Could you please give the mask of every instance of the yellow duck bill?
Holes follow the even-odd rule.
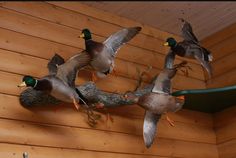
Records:
[[[162,45],[167,46],[170,44],[167,42],[166,42]]]
[[[27,86],[25,82],[23,82],[16,87],[26,87]]]
[[[79,34],[79,38],[84,38],[85,36],[83,32],[80,36]]]

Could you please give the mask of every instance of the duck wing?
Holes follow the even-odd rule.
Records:
[[[185,39],[183,40],[194,42],[192,43],[198,44],[199,42],[197,38],[196,37],[193,32],[192,27],[189,22],[188,22],[185,20],[181,18],[180,20],[185,23],[183,25],[181,32],[182,30],[182,37]]]
[[[152,92],[157,93],[163,93],[170,94],[171,90],[172,90],[171,85],[171,79],[175,76],[176,72],[176,69],[174,68],[171,69],[167,68],[168,69],[164,69],[160,72],[155,81],[154,86],[152,90]]]
[[[148,149],[153,143],[154,139],[156,135],[157,123],[161,117],[161,115],[159,114],[155,114],[150,111],[146,110],[145,113],[143,128],[143,136],[145,144],[145,145]]]
[[[59,66],[58,67],[56,77],[57,77],[66,83],[71,87],[75,87],[75,80],[77,73],[78,70],[87,65],[88,65],[91,59],[89,54],[85,51],[81,51],[83,52],[77,54],[73,56],[69,59],[63,64]]]
[[[195,59],[199,61],[204,68],[205,68],[208,73],[210,79],[212,77],[213,71],[212,67],[210,63],[211,60],[212,62],[212,56],[210,52],[206,49],[202,47],[200,48],[202,49],[195,49],[194,51],[194,55]]]
[[[57,68],[60,64],[61,65],[65,63],[64,59],[60,56],[61,55],[55,54],[51,59],[48,64],[47,67],[50,75],[55,75],[57,72]]]
[[[128,28],[125,28],[113,34],[106,39],[103,43],[107,48],[111,50],[110,53],[111,51],[112,56],[115,56],[120,47],[124,44],[131,40],[142,28],[140,27],[132,27]]]

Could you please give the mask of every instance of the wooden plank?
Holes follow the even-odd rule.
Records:
[[[80,28],[80,30],[86,27],[93,28],[90,30],[96,30],[94,31],[96,35],[100,35],[103,37],[107,37],[112,33],[113,33],[118,30],[116,29],[121,29],[122,27],[112,24],[109,22],[105,22],[101,19],[99,20],[95,18],[91,17],[89,17],[83,14],[79,14],[73,11],[56,6],[51,4],[51,5],[44,3],[35,2],[31,3],[30,2],[26,3],[17,2],[13,3],[8,3],[2,2],[1,6],[27,14],[51,21],[58,24],[61,24],[75,28]],[[162,52],[167,52],[168,48],[164,47],[163,46],[163,40],[156,39],[151,36],[146,36],[142,34],[140,34],[130,41],[130,43],[136,46],[145,48],[146,49],[154,51],[158,51],[156,52],[166,55],[164,54],[167,54]],[[178,36],[173,36],[174,35],[172,34],[165,34],[166,37],[165,36],[164,42],[168,36],[169,38],[171,35],[176,38],[177,40],[181,40]],[[194,60],[185,59],[187,60],[191,63],[194,63],[199,65],[199,63]],[[106,31],[101,30],[101,28],[105,28],[106,26]],[[76,20],[71,20],[67,20],[71,18]],[[161,35],[164,31],[160,31]],[[64,15],[59,17],[58,16],[58,15]],[[53,12],[56,14],[51,14]],[[128,27],[132,26],[131,24],[130,26],[126,26]]]
[[[1,87],[0,92],[2,93],[15,95],[19,95],[22,90],[16,87],[21,81],[23,76],[10,73],[5,72],[1,72],[0,75],[0,83]],[[98,87],[104,90],[110,91],[114,91],[113,87],[114,88],[121,92],[125,91],[122,89],[129,90],[127,89],[131,86],[130,85],[126,85],[127,81],[124,82],[126,83],[120,83],[125,86],[122,87],[116,85],[121,85],[115,82],[114,86],[111,82],[110,84],[111,88],[103,83],[101,81],[100,85],[98,82],[97,85]],[[209,115],[203,115],[203,118],[200,118],[196,117],[197,114],[200,115],[200,114],[196,113],[194,117],[194,114],[187,114],[189,115],[183,114],[185,116],[180,116],[183,113],[180,113],[175,119],[179,120],[180,119],[185,119],[191,115],[193,116],[193,120],[189,121],[190,122],[194,123],[195,122],[204,122],[200,120],[204,120],[206,121],[207,124],[212,125],[212,123]],[[78,79],[80,80],[76,83],[81,83],[83,79]],[[143,115],[143,110],[139,110],[141,114],[142,113]],[[117,82],[122,82],[118,80]],[[208,121],[205,120],[210,120]],[[201,124],[203,123],[199,123]],[[114,79],[113,80],[114,82]]]
[[[226,86],[235,85],[236,81],[236,70],[234,69],[221,75],[212,79],[212,80],[207,83],[207,87],[210,88],[222,87]]]
[[[210,48],[224,40],[226,40],[231,37],[235,35],[236,33],[236,23],[233,24],[212,35],[202,40],[203,45],[207,48]]]
[[[126,78],[117,76],[117,77],[112,76],[110,75],[103,79],[99,80],[96,81],[96,84],[99,89],[110,92],[123,93],[127,91],[133,90],[136,86],[136,81],[131,79]],[[15,86],[21,82],[23,76],[21,75],[13,74],[5,72],[0,71],[0,76],[2,76],[2,78],[0,78],[1,81],[10,83],[7,83],[12,85],[7,85],[4,83],[0,83],[4,88],[2,88],[4,92],[5,93],[14,94],[18,94],[18,91]],[[79,76],[76,81],[76,84],[81,85],[79,84],[83,84],[88,81],[91,80],[91,73],[90,73],[87,71],[80,71],[79,74]],[[179,85],[181,78],[179,80],[175,80],[173,86]],[[186,89],[192,87],[188,87],[185,85],[180,85],[180,88]],[[28,73],[24,74],[30,75],[38,77],[39,76],[33,75],[36,73]],[[200,85],[196,85],[194,86],[196,87],[192,86],[193,88],[198,88]],[[191,81],[188,82],[191,83]]]
[[[4,24],[0,25],[2,27],[7,28],[11,28],[12,25],[16,25],[19,32],[24,32],[28,30],[30,33],[26,32],[29,34],[34,34],[34,36],[40,36],[44,37],[46,36],[51,40],[55,40],[61,43],[64,43],[72,46],[79,47],[81,48],[84,44],[83,40],[78,38],[78,37],[81,33],[81,31],[84,27],[85,26],[89,28],[94,34],[94,39],[100,41],[104,41],[106,37],[120,29],[122,28],[120,27],[114,27],[113,25],[96,20],[93,24],[86,24],[82,26],[73,28],[65,27],[53,23],[49,23],[43,20],[36,18],[32,18],[31,16],[27,16],[10,10],[1,8],[0,12],[2,15],[1,22],[5,21],[4,22]],[[163,51],[167,49],[162,45],[164,41],[161,41],[155,38],[143,35],[144,34],[138,34],[134,39],[129,42],[133,44],[133,45],[151,50],[159,52],[165,52]],[[77,17],[78,21],[76,20],[72,20],[75,21],[80,22],[80,20],[86,19],[86,22],[88,17],[83,15],[81,19],[81,17]],[[53,36],[47,36],[48,32],[53,34]],[[30,26],[32,25],[36,26],[31,28],[25,28]],[[62,30],[63,28],[63,32],[59,33],[61,28]],[[102,29],[100,28],[106,28],[106,31]],[[111,31],[109,31],[109,28],[112,28]],[[49,15],[52,12],[48,12]],[[39,26],[38,23],[42,23]],[[34,31],[36,29],[39,31]],[[61,36],[65,36],[66,37],[61,37]],[[96,29],[92,29],[96,27]],[[104,32],[106,32],[106,33],[105,35]],[[65,14],[65,12],[62,13]],[[59,23],[61,23],[60,20]],[[6,20],[9,19],[11,20]],[[90,21],[92,20],[91,18]],[[159,45],[158,47],[156,46]]]
[[[125,92],[129,90],[133,90],[136,86],[137,85],[137,81],[130,79],[122,77],[115,77],[110,75],[105,78],[101,79],[100,79],[96,81],[96,85],[103,90],[109,91],[110,92],[114,92],[115,89],[117,93],[124,92]],[[175,88],[173,89],[201,89],[205,88],[205,85],[203,81],[201,81],[193,79],[186,79],[186,77],[178,76],[176,76],[173,80],[173,84],[171,85]],[[79,74],[78,82],[76,83],[80,84],[84,83],[89,80],[91,80],[91,73],[87,71],[80,71]],[[145,86],[148,83],[144,83]],[[105,89],[103,88],[108,87]]]
[[[213,56],[213,60],[215,61],[221,58],[222,58],[227,55],[236,51],[236,45],[234,44],[236,41],[236,36],[232,36],[230,37],[225,40],[223,40],[219,43],[215,45],[211,48],[210,49],[211,53],[212,51]]]
[[[236,111],[236,107],[234,106],[229,108],[228,108],[220,112],[215,113],[213,119],[214,117],[214,125],[216,128],[221,127],[223,127],[232,123],[236,123],[236,119],[235,115]]]
[[[211,114],[200,112],[188,110],[183,109],[175,113],[173,113],[167,114],[172,118],[174,119],[172,120],[181,120],[181,122],[193,124],[197,123],[196,124],[207,126],[210,127],[213,127],[213,118]]]
[[[166,37],[172,36],[177,39],[178,39],[179,41],[180,37],[157,29],[150,26],[144,25],[146,24],[141,24],[137,22],[112,14],[109,13],[95,8],[90,7],[81,3],[75,2],[70,3],[66,2],[51,2],[49,1],[48,3],[68,9],[86,15],[90,17],[93,17],[106,22],[115,24],[119,26],[126,27],[134,26],[138,25],[142,25],[143,28],[141,32],[145,34],[151,36],[155,36],[153,37],[158,38],[165,41]]]
[[[163,69],[164,64],[165,56],[155,53],[151,53],[144,50],[139,49],[134,47],[132,48],[127,47],[129,46],[125,46],[120,49],[118,55],[117,53],[117,58],[118,58],[136,63],[143,64],[148,66],[152,65],[151,66],[158,69]],[[192,72],[190,69],[189,73],[189,77],[193,77],[201,80],[205,80],[204,79],[203,71],[201,66],[197,64],[195,64],[188,62],[188,65],[192,68]],[[177,59],[176,57],[175,63],[179,63],[184,60],[185,60],[185,58],[181,58]]]
[[[218,145],[218,148],[219,158],[234,158],[236,154],[236,149],[235,151],[236,145],[236,140],[234,139],[235,140],[228,141],[224,143]]]
[[[183,109],[175,113],[168,113],[169,116],[175,121],[176,121],[188,124],[195,124],[204,126],[213,127],[213,118],[211,114],[195,111]],[[135,118],[143,118],[144,114],[144,110],[140,107],[135,105],[136,106],[132,106],[118,107],[109,109],[109,112],[128,117],[133,116],[135,116]]]
[[[39,57],[47,59],[49,59],[56,53],[60,54],[63,58],[67,59],[78,52],[78,49],[53,42],[45,40],[15,32],[4,29],[0,29],[0,35],[1,33],[0,40],[0,44],[1,48],[17,52],[28,54]]]
[[[96,18],[89,17],[83,14],[79,14],[73,11],[45,3],[35,2],[29,3],[14,2],[12,3],[2,3],[3,8],[8,8],[26,14],[50,21],[57,24],[63,24],[64,26],[68,26],[76,29],[81,31],[83,28],[87,27],[91,28],[92,32],[96,34],[95,39],[99,40],[103,39],[104,41],[104,37],[108,37],[111,34],[122,28],[122,27],[96,19]],[[135,38],[130,41],[129,43],[138,47],[142,47],[149,50],[155,51],[161,54],[165,55],[168,50],[168,48],[164,47],[163,46],[163,40],[159,40],[155,38],[149,36],[145,36],[142,34],[138,34]],[[194,63],[199,64],[195,61],[193,60],[185,59],[192,63]],[[106,28],[106,31],[105,31],[100,28]],[[59,17],[58,16],[58,15],[64,15]],[[68,20],[71,19],[71,18],[76,20]],[[50,14],[53,12],[55,14]],[[168,37],[170,36],[166,36],[166,38]]]
[[[0,8],[0,14],[3,16],[0,20],[0,27],[27,34],[45,39],[49,39],[49,40],[68,45],[75,47],[79,49],[84,49],[84,43],[83,39],[79,39],[78,37],[82,30],[79,30],[52,23],[36,18],[29,16],[24,15],[13,11],[7,10],[9,9]],[[127,45],[119,51],[117,58],[123,59],[137,63],[146,65],[151,64],[157,68],[162,69],[164,62],[165,54],[156,53],[136,47]],[[204,80],[203,74],[198,72],[202,72],[201,65],[197,64],[190,63],[195,60],[189,60],[190,64],[194,71],[190,71],[190,75],[199,79]],[[95,35],[94,39],[98,41],[102,41],[106,38]],[[155,43],[149,44],[156,47],[159,44]],[[144,39],[143,42],[151,43],[149,40]],[[157,48],[164,48],[161,43]],[[147,60],[140,60],[140,58],[145,59]],[[164,49],[159,51],[164,52]],[[30,27],[34,25],[36,27]],[[181,62],[178,59],[177,62]]]
[[[48,75],[47,65],[49,61],[49,60],[44,59],[36,57],[18,53],[6,50],[0,49],[0,62],[1,60],[0,66],[0,70],[16,73],[23,74],[30,74],[34,75],[38,77],[45,76],[47,73]],[[39,70],[40,68],[40,71],[36,71]]]
[[[96,85],[99,89],[110,92],[123,93],[129,90],[133,90],[135,88],[136,84],[137,83],[133,80],[125,78],[109,76],[103,80],[98,80],[96,83]],[[1,92],[10,94],[15,95],[19,94],[19,88],[17,88],[17,85],[22,81],[23,75],[19,75],[6,72],[0,71],[0,79],[2,83],[0,83],[1,87]],[[76,80],[76,84],[79,85],[84,83],[88,81],[88,76],[91,76],[87,73],[82,73],[82,72],[78,74],[83,74]],[[27,74],[30,75],[35,76],[32,74]]]
[[[28,109],[23,108],[19,103],[18,98],[19,97],[0,94],[0,100],[3,104],[2,109],[0,109],[0,114],[1,118],[8,118],[12,119],[36,122],[43,123],[60,125],[67,126],[86,128],[90,128],[86,122],[86,114],[81,112],[78,114],[74,109],[72,104],[65,106],[62,105],[58,106],[39,107]],[[215,134],[211,126],[203,126],[196,123],[189,124],[183,123],[187,120],[191,120],[192,118],[185,117],[185,119],[179,118],[173,114],[169,117],[173,116],[173,119],[177,118],[175,121],[175,128],[171,127],[166,120],[165,117],[159,122],[158,127],[158,133],[157,137],[187,141],[200,142],[206,143],[215,144]],[[96,129],[107,131],[111,131],[132,134],[138,135],[142,136],[143,121],[143,117],[137,118],[132,118],[132,116],[126,116],[128,117],[120,116],[114,115],[113,114],[114,122],[106,122],[106,117],[104,114],[101,119],[98,123]],[[55,111],[55,108],[59,108],[61,106],[60,110]],[[65,108],[69,106],[71,108]],[[22,115],[17,115],[20,113]],[[178,135],[178,137],[175,136]]]
[[[18,65],[21,65],[28,64],[24,66],[23,65],[24,69],[28,68],[27,70],[31,69],[31,71],[24,71],[27,72],[31,72],[35,71],[32,69],[37,69],[37,67],[41,65],[42,66],[45,68],[47,64],[47,60],[38,59],[40,60],[38,61],[37,62],[37,58],[26,56],[28,55],[22,55],[17,53],[13,53],[10,51],[8,51],[0,49],[0,54],[2,61],[9,61],[7,62],[2,62],[2,70],[9,69],[7,68],[13,69],[17,69],[17,70],[13,72],[19,72],[23,69],[19,69]],[[118,75],[124,77],[132,79],[138,79],[138,74],[137,67],[142,73],[142,71],[147,70],[148,67],[143,65],[141,65],[118,59],[117,58],[115,62],[116,64],[116,70]],[[153,68],[150,72],[150,76],[153,77],[161,71],[159,69]],[[40,71],[39,77],[40,76],[44,75],[48,72],[46,71]],[[150,80],[149,78],[145,77],[144,76],[144,81],[149,82]],[[188,81],[188,79],[186,76],[185,79],[186,77]],[[181,74],[181,72],[178,73]]]
[[[27,152],[29,156],[29,157],[36,158],[53,158],[51,157],[60,158],[66,158],[64,157],[72,158],[76,158],[80,157],[91,158],[97,157],[98,158],[105,158],[103,157],[110,158],[159,158],[176,158],[178,157],[174,157],[150,156],[141,155],[127,154],[117,153],[101,152],[91,151],[72,149],[58,148],[46,147],[38,146],[34,146],[18,144],[12,144],[0,143],[0,149],[1,147],[0,153],[0,157],[9,158],[14,158],[19,157],[17,158],[22,158],[22,156],[23,152]]]
[[[196,125],[196,124],[204,126],[212,127],[213,125],[213,121],[211,115],[206,113],[199,112],[188,110],[184,110],[184,109],[176,113],[171,113],[169,114],[171,118],[176,121],[189,124],[193,124]],[[109,110],[112,113],[128,117],[143,118],[144,112],[144,111],[141,107],[137,106],[127,106],[125,107],[113,108]],[[13,95],[17,95],[23,90],[19,90],[21,89],[15,87],[16,85],[16,83],[6,82],[7,80],[3,83],[5,83],[6,87],[2,86],[0,93],[7,93],[11,94],[11,93],[7,87],[10,86],[14,88],[16,92],[17,93],[13,93]],[[3,75],[3,76],[7,76],[5,75]],[[8,76],[8,73],[7,75]]]
[[[236,133],[235,135],[236,127],[236,123],[234,122],[231,123],[221,127],[216,128],[216,140],[217,144],[223,143],[233,139],[236,139]]]
[[[154,148],[147,149],[144,147],[142,137],[140,136],[130,135],[118,133],[114,133],[103,131],[68,127],[54,126],[48,125],[17,121],[1,119],[0,121],[1,125],[0,133],[5,136],[0,138],[0,142],[15,143],[20,143],[28,145],[40,145],[57,147],[81,149],[88,150],[103,151],[110,152],[108,151],[134,154],[157,155],[167,156],[186,157],[196,157],[200,158],[211,157],[209,158],[216,157],[216,146],[212,144],[186,142],[168,139],[156,139],[155,143],[153,144]],[[95,140],[99,138],[99,142]],[[90,139],[93,138],[93,141]]]
[[[2,16],[0,20],[1,24],[0,27],[30,35],[46,39],[71,46],[75,47],[79,48],[78,47],[82,48],[84,45],[84,40],[77,37],[81,34],[81,30],[78,30],[74,29],[64,26],[60,26],[54,23],[52,23],[36,18],[16,12],[0,7],[0,13]],[[95,36],[99,39],[100,37]]]
[[[41,59],[34,57],[23,55],[9,51],[4,50],[0,49],[0,58],[4,61],[0,63],[0,70],[11,72],[15,73],[28,74],[38,77],[43,77],[41,76],[47,75],[47,60]],[[107,84],[117,84],[113,86],[121,86],[117,83],[121,82],[125,82],[126,79],[128,83],[129,81],[133,86],[129,88],[134,88],[137,82],[133,79],[138,79],[138,75],[136,69],[137,66],[134,64],[129,64],[127,61],[124,65],[124,62],[120,62],[117,67],[119,68],[117,69],[119,74],[121,73],[123,77],[117,76],[117,77],[110,75],[103,79],[99,79],[96,83],[101,85],[107,81],[106,85]],[[181,88],[202,87],[204,86],[204,82],[195,79],[189,78],[179,75],[174,78],[173,84],[174,88],[180,89]],[[81,71],[79,77],[84,79],[79,81],[84,82],[90,80],[91,80],[91,73],[87,71]],[[158,73],[153,70],[151,72],[151,76],[153,77]],[[141,71],[147,68],[143,67],[140,66]],[[42,71],[36,71],[40,66],[41,70]],[[117,82],[113,82],[112,78],[113,79],[118,81]],[[146,78],[145,80],[147,81],[151,80]],[[186,85],[192,85],[188,87]],[[129,68],[131,66],[134,68]],[[131,78],[127,78],[127,77],[127,76]],[[128,89],[131,90],[133,89]]]
[[[22,90],[16,87],[21,81],[22,80],[22,76],[20,75],[13,74],[5,72],[1,72],[0,75],[0,83],[1,87],[0,92],[2,93],[15,95],[19,95]],[[198,118],[197,115],[200,115],[200,113],[195,113],[195,115],[194,114],[194,113],[189,114],[185,117],[186,116],[181,116],[182,113],[180,113],[175,119],[179,120],[184,119],[186,119],[190,122],[194,123],[195,122],[199,122],[201,125],[203,121],[200,120],[205,120],[206,122],[206,124],[212,125],[212,123],[210,119],[209,115],[206,115],[202,114],[203,115],[201,119]],[[102,89],[105,90],[111,91],[115,89],[108,88],[103,84],[99,84],[98,82],[97,86]],[[195,116],[194,118],[189,120],[187,119],[190,115]],[[143,110],[138,110],[141,115],[142,117],[143,115]],[[122,89],[117,86],[119,89],[117,90],[121,90]],[[208,121],[210,122],[206,121],[206,117]],[[81,82],[79,81],[78,81],[79,83]],[[113,85],[112,86],[113,88]]]
[[[235,60],[236,58],[236,51],[234,52],[229,54],[221,58],[220,58],[212,63],[212,67],[214,68],[213,74],[213,78],[217,76],[224,75],[224,73],[225,73],[236,68]]]

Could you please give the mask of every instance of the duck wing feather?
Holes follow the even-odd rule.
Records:
[[[182,37],[185,39],[183,40],[194,42],[192,43],[198,44],[199,42],[196,36],[194,35],[191,24],[185,20],[181,18],[180,20],[184,23],[181,31],[182,33]]]
[[[117,52],[121,47],[124,44],[131,40],[135,35],[139,33],[139,31],[143,28],[139,27],[132,27],[128,28],[125,28],[113,34],[106,39],[103,43],[107,48],[111,50],[110,53],[113,55],[111,56],[115,56]]]
[[[73,56],[69,59],[63,64],[59,66],[58,67],[57,73],[56,76],[57,77],[63,81],[71,87],[75,87],[75,80],[78,70],[87,65],[88,65],[91,59],[90,55],[85,51],[81,51],[83,52],[77,54]]]

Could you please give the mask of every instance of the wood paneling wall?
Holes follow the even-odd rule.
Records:
[[[226,28],[203,40],[202,42],[206,47],[212,51],[214,59],[212,65],[214,69],[213,75],[213,79],[208,82],[206,86],[210,88],[215,87],[222,87],[226,86],[235,85],[236,83],[236,44],[235,46],[236,40],[236,23]],[[216,141],[218,149],[219,157],[222,158],[235,158],[236,152],[236,116],[235,118],[236,107],[234,106],[223,111],[218,113],[214,114],[214,123],[216,135]]]
[[[213,74],[213,79],[207,83],[207,87],[211,88],[212,87],[222,87],[226,86],[235,85],[236,83],[236,61],[235,63],[236,55],[236,23],[224,29],[207,38],[202,41],[203,45],[211,51],[213,55],[213,61],[212,65],[214,69]]]
[[[236,152],[236,131],[236,118],[235,114],[236,110],[236,107],[232,107],[220,112],[215,114],[214,119],[215,129],[216,133],[216,137],[218,149],[219,157],[222,158],[235,158]]]
[[[145,111],[136,105],[111,109],[115,123],[107,122],[104,115],[96,128],[91,128],[87,125],[85,114],[76,112],[71,105],[42,107],[38,107],[31,109],[26,109],[20,106],[18,99],[19,94],[22,90],[15,87],[21,80],[23,75],[29,74],[36,77],[41,77],[47,74],[47,62],[56,52],[66,59],[84,49],[84,41],[77,38],[83,28],[90,28],[95,40],[102,41],[112,33],[124,27],[139,25],[143,27],[142,32],[119,51],[116,62],[117,77],[111,76],[97,81],[98,87],[105,91],[114,92],[124,92],[132,89],[136,86],[137,78],[136,68],[143,70],[150,66],[154,67],[151,71],[152,76],[160,72],[163,66],[165,56],[168,50],[161,45],[170,34],[135,22],[88,7],[77,2],[0,2],[0,117],[0,157],[8,158],[19,157],[25,151],[29,152],[30,157],[38,158],[65,157],[89,157],[142,158],[153,157],[162,158],[166,157],[183,158],[214,158],[218,157],[212,116],[209,114],[184,110],[169,116],[175,121],[176,127],[170,127],[163,117],[158,126],[158,136],[150,150],[145,148],[142,137],[143,112]],[[204,75],[201,66],[193,60],[188,60],[193,70],[189,72],[189,76],[184,76],[180,71],[174,80],[174,89],[205,88]],[[80,84],[88,81],[90,77],[89,69],[80,72],[76,83]],[[177,58],[178,63],[181,58]],[[146,77],[145,82],[149,81]]]

